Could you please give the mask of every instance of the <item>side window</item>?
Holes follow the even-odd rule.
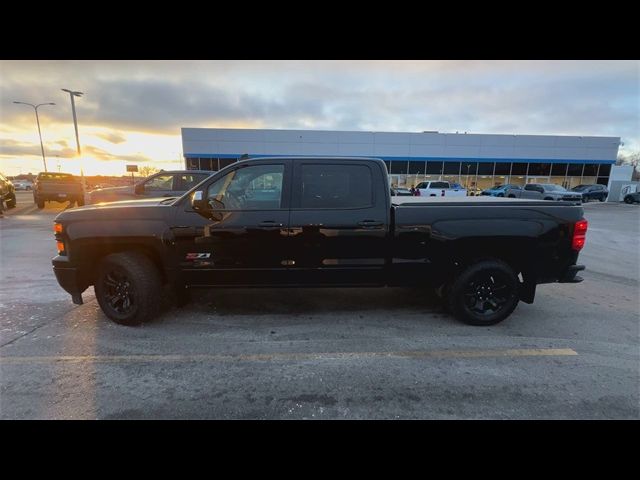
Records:
[[[208,175],[200,174],[180,174],[180,180],[181,190],[185,191],[189,190],[205,179]]]
[[[427,187],[427,183],[426,182],[423,182],[419,183],[416,187],[416,188],[421,189],[425,189]]]
[[[284,165],[280,164],[273,165],[256,165],[235,169],[209,186],[207,193],[208,202],[214,209],[231,210],[266,210],[279,209],[281,204],[284,170]]]
[[[164,175],[159,175],[145,182],[145,191],[154,191],[169,190],[173,190],[174,176],[170,174]]]
[[[364,165],[301,164],[301,189],[300,208],[363,208],[371,206],[373,202],[372,187],[372,176],[370,168]]]
[[[440,189],[448,189],[449,187],[449,183],[445,182],[432,182],[431,184],[431,188]]]
[[[529,191],[537,191],[537,185],[533,184],[527,184],[524,189],[524,190]]]

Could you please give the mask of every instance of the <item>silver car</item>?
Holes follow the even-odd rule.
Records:
[[[569,191],[557,184],[537,184],[533,183],[525,185],[523,189],[510,189],[505,192],[505,196],[509,198],[521,198],[547,200],[558,201],[569,201],[582,202],[582,195],[578,192]]]

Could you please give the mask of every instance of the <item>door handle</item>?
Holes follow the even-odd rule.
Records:
[[[258,227],[262,229],[278,229],[284,226],[282,223],[278,223],[274,221],[263,221],[258,224]]]
[[[380,221],[370,220],[364,220],[359,222],[358,223],[359,226],[368,227],[376,227],[383,226],[384,223]]]

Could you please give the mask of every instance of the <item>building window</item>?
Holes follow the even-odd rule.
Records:
[[[441,161],[428,161],[427,164],[427,174],[432,175],[438,175],[442,174],[443,168],[443,162]]]
[[[492,176],[494,172],[494,163],[492,162],[479,162],[478,167],[478,175],[482,175],[486,176],[487,175]]]
[[[512,166],[511,175],[514,175],[523,176],[527,175],[528,164],[526,163],[513,163]]]
[[[610,175],[611,168],[611,164],[600,164],[599,172],[599,176],[602,177],[609,177]]]
[[[390,162],[391,164],[391,169],[390,173],[395,174],[407,174],[408,166],[408,162],[405,160],[394,160]]]
[[[593,177],[599,176],[598,175],[598,169],[599,165],[597,164],[585,164],[584,167],[583,176],[588,177],[586,176]]]
[[[460,174],[461,162],[444,162],[443,173],[449,175],[458,175]]]
[[[426,166],[426,162],[422,161],[409,161],[409,171],[408,173],[412,175],[424,175],[425,173]]]
[[[535,176],[546,177],[550,176],[551,164],[549,163],[530,163],[529,165],[528,176],[530,177]]]
[[[212,170],[211,165],[212,162],[210,161],[213,159],[207,158],[201,158],[200,161],[200,165],[199,170]]]
[[[220,164],[220,169],[222,169],[237,162],[237,159],[233,158],[221,158],[220,160],[219,158]]]
[[[584,165],[582,164],[577,164],[571,163],[573,164],[569,164],[567,175],[568,176],[582,176],[582,173]]]
[[[603,185],[608,185],[609,181],[609,177],[598,177],[597,183]]]
[[[568,164],[564,163],[553,163],[552,166],[551,175],[553,176],[557,176],[562,177],[566,176]]]
[[[465,175],[474,176],[477,174],[478,164],[477,162],[468,162],[466,161],[461,163],[461,175]]]
[[[187,161],[187,169],[196,170],[200,169],[199,168],[199,158],[188,158]]]
[[[497,162],[495,166],[495,175],[505,176],[510,175],[511,171],[511,163],[503,162]]]

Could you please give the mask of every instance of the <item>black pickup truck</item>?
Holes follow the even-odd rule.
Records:
[[[585,240],[587,224],[579,204],[487,197],[425,199],[422,203],[392,204],[387,171],[383,160],[363,158],[254,158],[235,163],[208,178],[181,197],[123,202],[72,209],[57,215],[54,227],[59,252],[52,262],[57,280],[77,304],[82,304],[82,292],[92,284],[103,312],[115,322],[129,325],[147,321],[159,313],[164,288],[174,290],[179,304],[188,300],[188,290],[195,287],[348,287],[419,286],[436,289],[456,318],[473,325],[493,325],[511,315],[520,300],[533,303],[537,283],[579,282],[577,259]]]

